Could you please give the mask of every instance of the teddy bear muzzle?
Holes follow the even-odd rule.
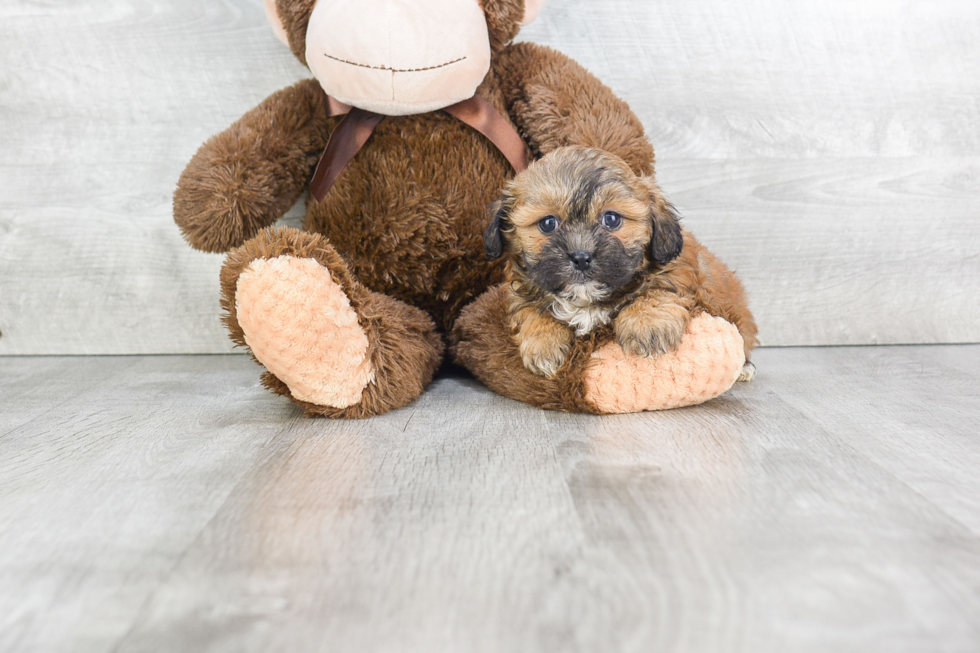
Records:
[[[346,1],[318,2],[311,16],[307,32],[306,61],[325,92],[343,103],[383,115],[407,115],[435,111],[472,97],[490,69],[491,52],[486,18],[477,0],[430,0],[410,2],[391,0],[359,0],[355,2]]]

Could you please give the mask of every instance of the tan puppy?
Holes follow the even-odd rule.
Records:
[[[651,357],[677,348],[691,318],[704,311],[734,322],[744,339],[746,358],[757,342],[757,329],[741,283],[728,268],[679,225],[678,217],[652,178],[637,176],[618,156],[593,148],[565,147],[548,154],[510,182],[493,209],[493,219],[485,234],[486,252],[492,260],[508,254],[509,316],[525,367],[548,378],[558,374],[574,339],[611,322],[617,340],[627,353]],[[750,380],[755,368],[748,361],[739,380]]]

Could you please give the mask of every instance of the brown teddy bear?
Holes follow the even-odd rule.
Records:
[[[626,354],[602,329],[576,340],[560,372],[548,378],[525,369],[506,318],[502,261],[490,262],[483,253],[489,208],[507,181],[529,161],[569,145],[598,148],[618,156],[637,174],[653,179],[654,153],[641,124],[625,103],[579,65],[554,50],[528,43],[511,44],[521,25],[534,17],[544,0],[449,0],[332,2],[328,0],[266,0],[273,29],[315,76],[278,92],[201,147],[182,174],[174,198],[175,220],[191,245],[206,252],[230,252],[221,273],[223,317],[233,339],[265,367],[264,385],[290,398],[310,415],[366,418],[410,403],[424,391],[444,357],[446,333],[455,359],[498,392],[545,408],[598,413],[622,412],[690,405],[718,396],[735,382],[755,341],[754,323],[737,324],[730,314],[696,316],[676,351],[648,358]],[[303,230],[272,227],[312,184]]]

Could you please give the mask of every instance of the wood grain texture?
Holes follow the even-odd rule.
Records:
[[[685,215],[688,227],[742,275],[759,318],[763,342],[770,345],[980,341],[980,107],[980,4],[962,0],[897,5],[886,0],[846,1],[682,0],[551,0],[522,37],[554,46],[583,63],[635,107],[657,148],[660,183]],[[274,91],[307,74],[266,28],[259,0],[209,2],[112,0],[38,3],[31,0],[5,0],[0,7],[0,303],[0,354],[198,353],[230,351],[218,317],[217,256],[195,253],[183,243],[171,219],[170,195],[181,169],[200,144]]]
[[[759,379],[701,407],[651,414],[602,418],[540,411],[494,395],[466,376],[443,377],[416,405],[366,421],[305,420],[290,404],[257,386],[255,366],[244,357],[0,358],[0,649],[6,652],[199,651],[653,651],[971,653],[980,647],[980,440],[977,435],[980,346],[764,349],[757,352]]]

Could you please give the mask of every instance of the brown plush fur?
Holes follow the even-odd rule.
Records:
[[[226,130],[205,142],[180,176],[174,199],[175,220],[189,242],[196,248],[210,252],[223,252],[240,245],[266,227],[283,217],[307,187],[314,168],[336,121],[327,119],[324,94],[315,80],[306,80],[275,93]]]
[[[557,51],[532,43],[520,43],[508,47],[495,59],[493,73],[499,80],[509,112],[536,158],[562,147],[572,145],[598,148],[619,156],[639,175],[652,175],[654,170],[654,149],[646,137],[642,124],[627,104],[580,65]]]
[[[345,255],[359,280],[373,290],[388,294],[429,312],[440,329],[449,329],[461,309],[495,279],[500,280],[500,266],[491,266],[483,256],[483,233],[487,206],[491,204],[510,171],[507,161],[488,141],[454,118],[438,112],[416,116],[387,118],[376,130],[369,143],[347,167],[323,203],[310,202],[305,228],[328,236],[332,244]],[[391,156],[409,148],[414,156]],[[493,98],[493,88],[484,84],[485,93]]]
[[[428,382],[441,350],[438,333],[416,308],[428,314],[439,330],[450,331],[464,307],[502,277],[502,266],[489,263],[484,256],[483,238],[487,207],[513,172],[504,157],[481,134],[441,112],[386,119],[340,177],[323,202],[308,201],[303,235],[290,231],[265,232],[230,255],[222,280],[231,336],[242,343],[233,315],[234,280],[251,258],[289,251],[316,251],[314,258],[341,275],[358,300],[351,299],[373,343],[389,343],[394,356],[375,362],[380,380],[359,405],[343,411],[302,405],[307,412],[335,416],[373,415],[413,399]],[[202,146],[180,178],[174,200],[175,218],[191,246],[216,253],[238,247],[283,216],[307,185],[337,119],[327,119],[323,92],[313,79],[278,92]],[[652,175],[654,156],[641,124],[624,102],[577,64],[554,50],[531,44],[510,45],[524,11],[524,0],[482,0],[494,55],[490,71],[477,92],[516,125],[535,157],[572,144],[599,147],[622,157],[637,174]],[[304,62],[305,34],[314,0],[276,0],[293,53]],[[551,406],[584,411],[576,385],[581,371],[571,371]],[[288,391],[280,381],[266,374],[266,384],[285,395]],[[498,372],[523,377],[526,371],[519,362],[516,370]],[[586,354],[571,352],[570,363]],[[492,361],[510,366],[510,359]]]
[[[526,369],[511,332],[507,298],[509,290],[504,284],[490,289],[465,309],[456,322],[452,334],[452,352],[455,360],[468,369],[484,384],[499,394],[545,409],[575,412],[598,413],[595,407],[585,400],[585,373],[592,355],[599,346],[611,338],[611,329],[605,327],[575,341],[570,351],[562,375],[550,378],[538,375]]]
[[[490,40],[491,52],[496,55],[509,45],[517,35],[520,29],[520,22],[523,18],[525,13],[524,0],[479,0],[486,16]]]

